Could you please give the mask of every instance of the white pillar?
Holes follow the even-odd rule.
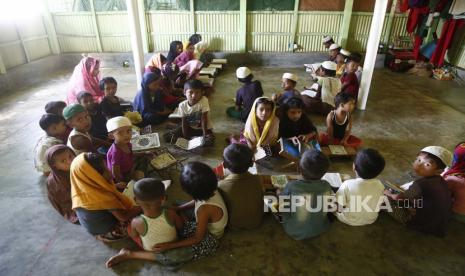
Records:
[[[358,108],[365,111],[367,99],[370,91],[371,83],[378,49],[387,8],[388,0],[376,0],[373,16],[371,24],[369,36],[366,49],[367,48],[364,62],[361,83],[358,98]]]
[[[139,13],[137,0],[126,0],[128,15],[129,24],[131,41],[131,46],[133,54],[135,71],[136,71],[137,86],[139,89],[142,80],[144,61],[143,46],[141,30],[139,22]]]

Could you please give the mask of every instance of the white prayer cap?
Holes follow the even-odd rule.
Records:
[[[325,61],[322,63],[322,67],[328,70],[334,70],[334,72],[337,68],[337,66],[335,62],[329,61]]]
[[[297,76],[297,75],[290,73],[284,73],[282,77],[283,79],[287,79],[297,82],[298,77]]]
[[[340,48],[340,46],[336,43],[334,43],[330,45],[329,50],[334,50]]]
[[[340,55],[341,54],[345,56],[348,57],[351,53],[345,49],[341,49],[340,51]]]
[[[239,79],[245,78],[251,74],[251,70],[249,68],[245,67],[239,67],[238,69],[237,67],[236,74],[237,78],[241,78]]]
[[[324,36],[322,42],[323,44],[327,43],[332,40],[334,39],[330,36]]]
[[[422,149],[421,152],[425,152],[433,155],[437,157],[447,166],[451,166],[452,161],[453,157],[451,152],[448,150],[442,147],[438,146],[429,146]]]
[[[107,130],[109,132],[111,132],[119,128],[127,126],[132,126],[131,121],[126,117],[122,116],[118,116],[108,120],[106,124]]]

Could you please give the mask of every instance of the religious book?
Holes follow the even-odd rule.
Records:
[[[344,146],[340,145],[329,145],[329,148],[332,155],[348,155],[348,154]]]
[[[210,77],[206,75],[203,75],[196,78],[201,81],[204,85],[211,86],[213,86],[214,80],[214,78],[210,78]]]
[[[335,188],[339,188],[342,184],[342,179],[340,173],[326,173],[322,178],[322,180],[326,180],[331,186],[331,187]]]
[[[305,95],[313,98],[314,97],[317,95],[317,92],[313,90],[305,90],[301,92],[301,95]]]
[[[168,152],[163,152],[151,160],[151,164],[155,169],[159,170],[164,169],[176,163],[177,161],[178,160],[174,157]]]
[[[212,64],[214,63],[210,64],[207,68],[214,68],[219,70],[223,68],[223,65],[221,64]]]
[[[275,188],[282,189],[285,187],[289,180],[287,176],[285,175],[271,175],[271,183]]]
[[[156,148],[160,147],[160,142],[159,138],[158,133],[149,133],[151,134],[146,134],[134,137],[131,140],[132,147],[133,151],[147,151]]]
[[[404,193],[405,191],[405,189],[404,189],[400,186],[392,183],[388,181],[384,181],[383,183],[385,187],[390,189],[398,193]]]
[[[185,139],[181,137],[177,139],[175,145],[185,150],[191,150],[201,146],[204,144],[204,137],[200,136],[198,137],[196,137],[190,140]]]
[[[209,67],[205,67],[207,68],[202,68],[199,73],[199,75],[208,75],[213,77],[215,76],[217,72],[217,68]]]
[[[211,63],[216,64],[227,64],[227,59],[212,59]]]

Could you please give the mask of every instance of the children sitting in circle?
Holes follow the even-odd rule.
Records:
[[[357,148],[361,146],[362,142],[360,139],[352,135],[351,136],[352,124],[352,118],[351,114],[354,109],[355,105],[355,99],[351,95],[341,92],[336,95],[335,100],[336,109],[330,112],[327,116],[326,120],[327,132],[320,133],[320,143],[322,146],[329,145],[341,145],[354,148]]]
[[[243,86],[236,92],[235,105],[236,106],[230,107],[226,110],[227,115],[233,118],[239,119],[245,123],[249,114],[253,104],[256,98],[263,96],[263,90],[260,81],[256,80],[252,82],[253,76],[252,71],[246,67],[239,67],[236,71],[236,76],[239,82],[243,83]]]

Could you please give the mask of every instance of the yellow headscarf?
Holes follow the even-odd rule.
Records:
[[[159,69],[161,70],[163,66],[163,64],[161,58],[161,54],[159,53],[155,53],[146,64],[145,67],[146,69],[150,67],[154,67]]]
[[[130,209],[133,205],[129,198],[119,192],[114,184],[109,182],[86,161],[84,157],[85,153],[82,153],[75,158],[72,163],[70,168],[71,182],[71,187],[72,209],[78,208],[80,207],[89,210]]]
[[[256,107],[258,100],[263,99],[267,99],[271,101],[268,97],[258,97],[254,102],[245,125],[244,134],[245,137],[254,143],[256,143],[257,147],[261,146],[263,144],[267,144],[272,145],[276,143],[278,138],[279,132],[279,119],[275,116],[276,106],[275,104],[272,113],[270,117],[266,122],[263,129],[262,133],[260,134],[259,128],[256,115]]]

